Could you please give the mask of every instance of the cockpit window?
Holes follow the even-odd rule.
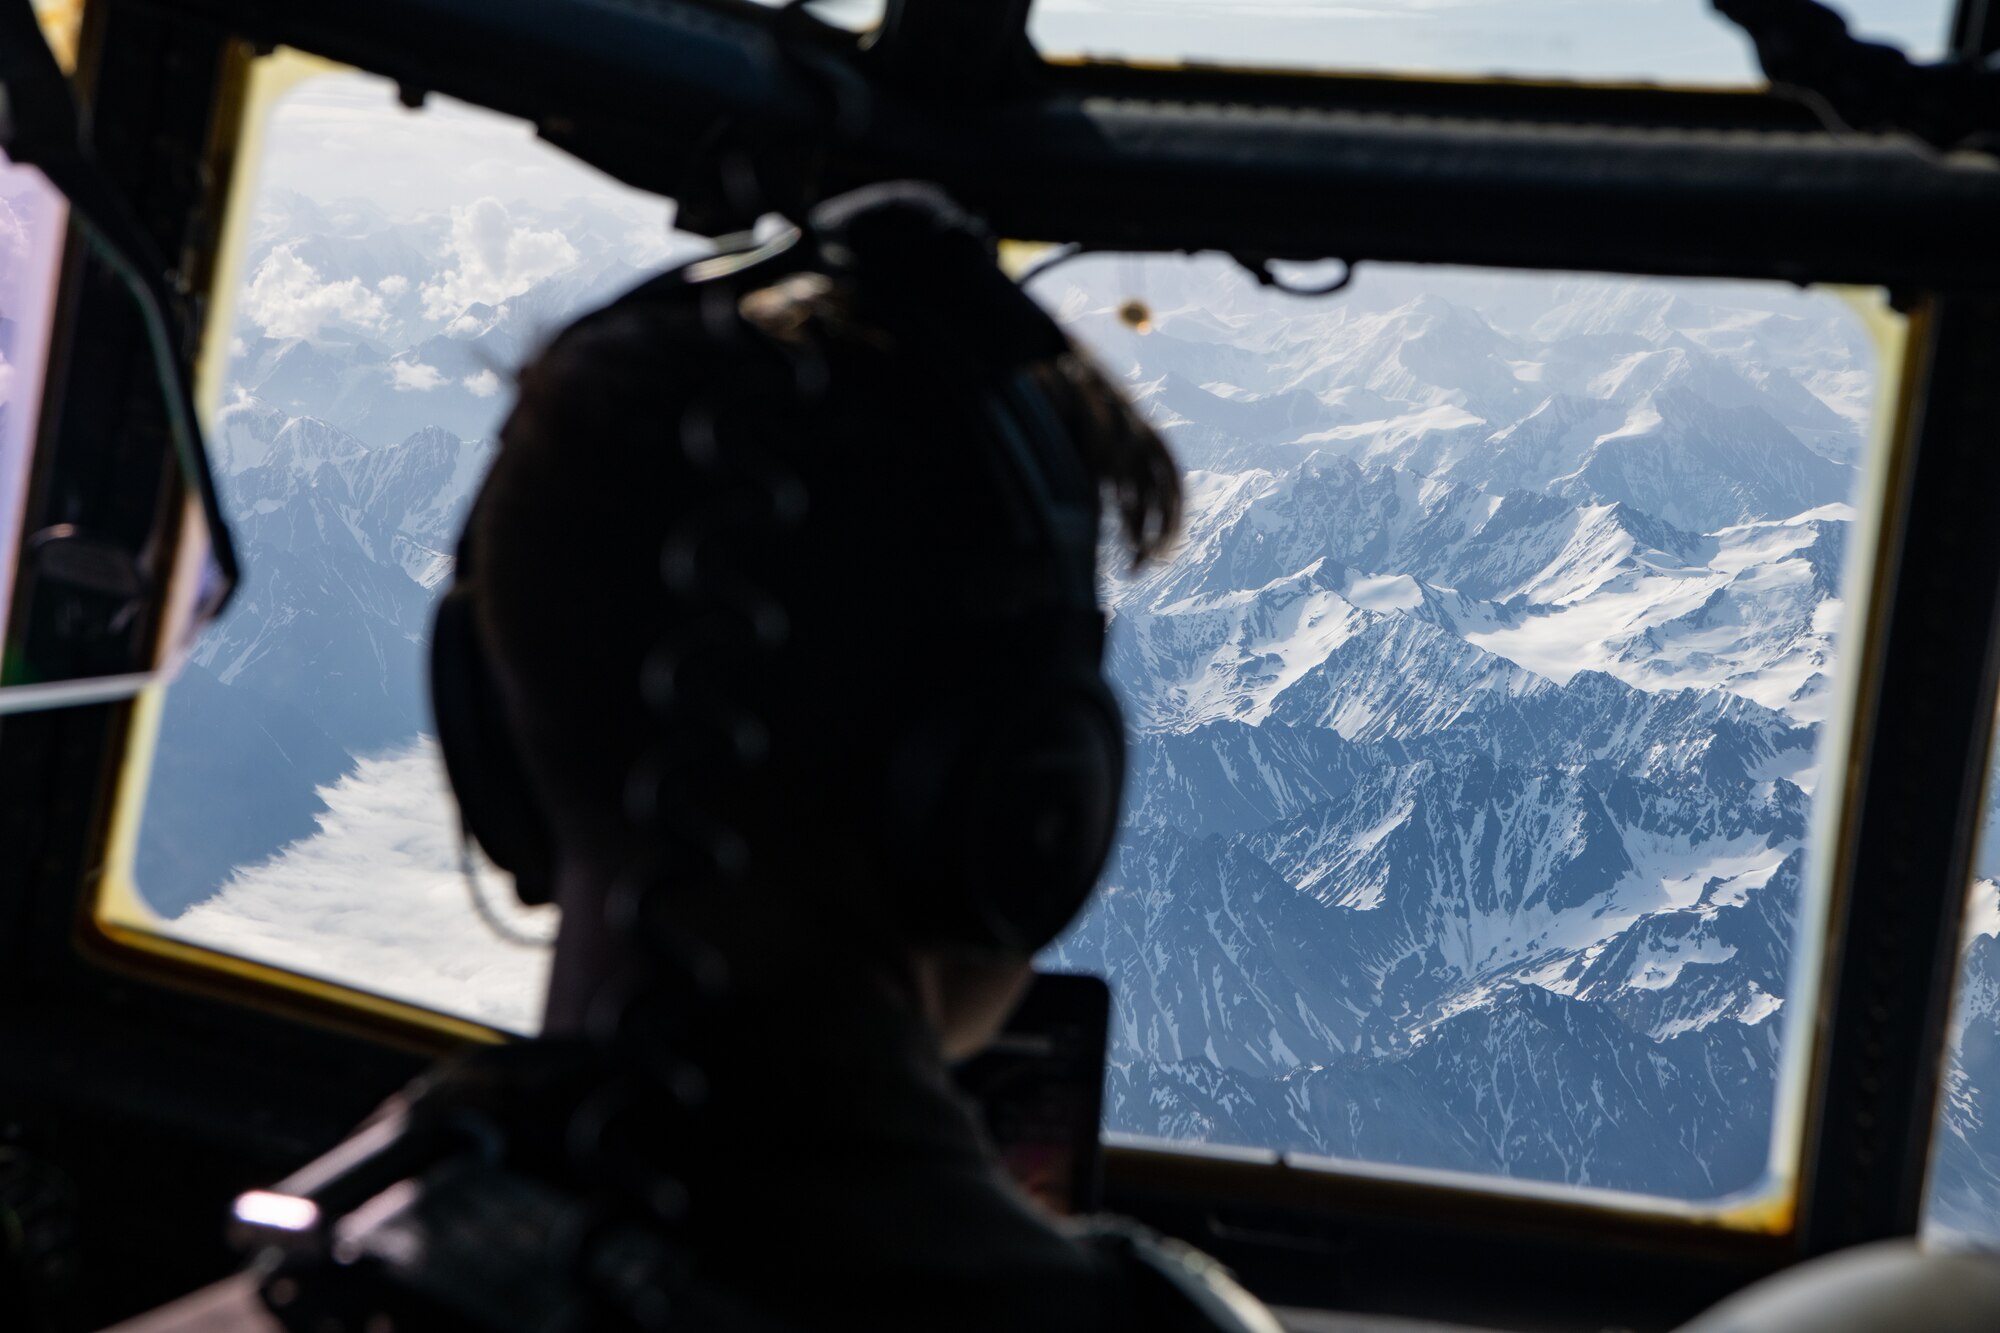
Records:
[[[65,203],[36,169],[13,165],[0,153],[0,590],[11,589],[37,427],[67,215]],[[7,605],[0,591],[0,631],[5,629]]]
[[[1340,295],[1307,301],[1263,290],[1229,260],[1082,257],[1037,278],[1034,290],[1140,399],[1187,469],[1188,525],[1176,556],[1111,584],[1111,666],[1133,737],[1123,837],[1093,907],[1044,962],[1107,977],[1116,999],[1105,1128],[1139,1142],[1218,1145],[1713,1201],[1781,1188],[1773,1128],[1798,1112],[1793,1081],[1810,1032],[1824,862],[1812,846],[1838,816],[1838,785],[1821,782],[1843,727],[1849,570],[1858,560],[1883,391],[1864,301],[1773,286],[1364,266]]]
[[[240,540],[248,580],[228,616],[209,630],[174,684],[144,712],[156,727],[137,825],[129,839],[130,891],[108,898],[112,913],[158,934],[521,1032],[537,1027],[547,952],[510,937],[546,938],[554,922],[517,908],[503,877],[470,892],[456,818],[430,728],[425,669],[432,604],[450,575],[456,533],[492,455],[515,365],[573,314],[614,294],[691,243],[673,234],[666,202],[625,189],[537,140],[529,125],[439,99],[411,113],[385,81],[341,71],[298,80],[296,58],[264,73],[295,85],[270,102],[258,125],[264,145],[245,197],[211,403],[210,433],[223,498]]]
[[[1032,288],[1161,426],[1188,474],[1188,530],[1170,560],[1109,582],[1110,669],[1128,715],[1132,764],[1122,838],[1093,905],[1042,962],[1109,978],[1116,1000],[1104,1127],[1126,1143],[1444,1171],[1646,1195],[1650,1206],[1709,1215],[1788,1194],[1823,935],[1827,857],[1851,682],[1841,663],[1881,484],[1896,321],[1878,297],[1757,285],[1365,266],[1339,295],[1305,300],[1260,287],[1229,259],[1091,256],[1048,270]],[[536,1029],[552,919],[511,907],[505,881],[468,875],[424,700],[428,619],[508,396],[507,376],[543,335],[695,244],[671,231],[668,207],[574,164],[519,123],[445,102],[409,113],[386,82],[281,56],[263,64],[257,176],[242,189],[207,366],[215,460],[249,573],[244,591],[171,687],[142,701],[99,922],[125,938],[273,968],[516,1032]]]
[[[1752,85],[1764,82],[1746,39],[1703,0],[1467,0],[1436,4],[1420,0],[1367,0],[1330,4],[1315,0],[1265,0],[1251,5],[1229,0],[1034,0],[1029,35],[1045,55],[1218,63],[1230,65],[1679,84]],[[1917,58],[1935,58],[1943,52],[1954,8],[1951,0],[1842,0],[1834,5],[1860,33],[1899,45]]]

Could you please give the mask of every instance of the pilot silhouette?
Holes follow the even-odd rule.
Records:
[[[235,1209],[251,1270],[133,1327],[167,1329],[465,1329],[1276,1330],[1276,1321],[1209,1260],[1127,1224],[1056,1220],[1008,1181],[946,1068],[993,1036],[1030,977],[1029,961],[1082,907],[1111,846],[1123,774],[1123,726],[1100,669],[1107,626],[1096,595],[1113,512],[1125,559],[1146,560],[1172,537],[1180,506],[1177,472],[1159,438],[1041,309],[999,271],[983,228],[934,189],[880,186],[824,204],[805,226],[662,275],[563,331],[528,365],[434,627],[433,680],[439,737],[469,831],[530,901],[562,906],[543,1036],[447,1066],[395,1100],[339,1150]]]

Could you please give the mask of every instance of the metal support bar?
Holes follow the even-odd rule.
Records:
[[[1929,366],[1906,391],[1920,415],[1900,523],[1885,515],[1885,540],[1903,533],[1883,586],[1892,589],[1853,762],[1862,778],[1848,832],[1847,894],[1833,921],[1828,991],[1801,1212],[1800,1244],[1807,1255],[1916,1231],[1920,1221],[1965,900],[1982,822],[1978,817],[2000,678],[2000,543],[1993,540],[1992,501],[2000,482],[2000,300],[1941,297],[1921,317],[1929,338]]]
[[[1661,130],[1646,132],[1086,100],[1069,106],[1043,105],[965,131],[913,122],[883,132],[879,154],[854,165],[938,179],[988,216],[1003,234],[1082,243],[1093,248],[1212,249],[1293,258],[1320,257],[1916,286],[2000,284],[2000,171],[1926,156],[1901,141]]]

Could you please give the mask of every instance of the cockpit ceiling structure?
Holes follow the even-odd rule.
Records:
[[[1901,138],[1828,134],[1806,105],[1765,92],[1309,75],[1087,61],[1045,64],[1026,43],[1021,5],[892,4],[880,29],[865,38],[810,18],[810,11],[715,3],[481,5],[471,0],[357,0],[356,4],[167,0],[166,9],[263,43],[294,45],[397,80],[412,99],[436,91],[535,120],[544,135],[634,185],[681,198],[684,224],[708,232],[747,224],[747,208],[784,203],[784,183],[808,173],[822,194],[884,177],[934,178],[984,211],[1005,234],[1110,249],[1214,250],[1281,259],[1343,258],[1885,284],[2000,282],[2000,265],[1981,241],[2000,224],[2000,177],[1982,164],[1925,152]],[[762,197],[729,201],[715,176],[717,144],[757,149]]]

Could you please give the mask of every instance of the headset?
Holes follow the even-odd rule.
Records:
[[[1027,956],[1055,938],[1084,904],[1110,853],[1125,769],[1123,718],[1102,673],[1106,620],[1097,600],[1099,491],[1082,454],[1028,368],[1071,349],[1066,335],[993,263],[991,242],[977,223],[934,187],[898,182],[853,192],[816,207],[806,226],[759,246],[694,261],[650,279],[584,320],[639,304],[689,310],[691,330],[722,309],[740,325],[727,335],[769,340],[738,311],[739,297],[796,274],[815,273],[850,282],[927,375],[939,376],[979,420],[973,437],[992,447],[989,464],[1010,532],[979,667],[923,696],[887,732],[886,780],[862,830],[886,879],[889,924],[909,943]],[[555,842],[520,749],[505,725],[501,691],[479,623],[472,548],[477,502],[458,547],[455,579],[437,606],[431,647],[431,688],[438,738],[466,829],[530,904],[549,901]]]

